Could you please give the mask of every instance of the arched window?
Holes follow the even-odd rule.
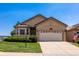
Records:
[[[53,30],[53,28],[48,29],[51,30]]]
[[[49,32],[53,32],[53,28],[49,28]]]

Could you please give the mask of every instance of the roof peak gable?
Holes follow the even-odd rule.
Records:
[[[48,19],[52,19],[65,25],[68,26],[68,25],[60,21],[53,17],[49,17]]]
[[[40,14],[38,14],[22,22],[21,23],[21,24],[25,22],[27,22],[35,18],[40,16],[46,19],[46,17]]]
[[[70,27],[74,28],[79,27],[79,23],[76,24]]]
[[[39,24],[51,19],[56,20],[54,21],[59,22],[66,26],[68,26],[68,25],[52,17],[48,17],[50,18],[47,18],[43,21],[35,25],[39,25]]]

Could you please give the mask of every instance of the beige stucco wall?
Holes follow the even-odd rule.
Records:
[[[42,30],[47,31],[49,31],[51,27],[53,30],[53,32],[57,32],[55,33],[60,32],[62,33],[62,37],[63,39],[61,40],[66,40],[66,33],[65,32],[66,26],[60,23],[53,20],[54,19],[50,19],[38,25],[36,29],[38,30],[36,31],[44,31]],[[50,27],[50,25],[51,25],[51,26]]]
[[[72,41],[73,31],[68,31],[67,34],[67,41]]]
[[[52,31],[56,31],[60,32],[64,31],[66,27],[64,27],[66,26],[62,24],[53,20],[54,19],[50,19],[42,23],[37,26],[37,30],[49,30],[51,28],[54,30]],[[50,27],[50,25],[51,25],[51,26]]]

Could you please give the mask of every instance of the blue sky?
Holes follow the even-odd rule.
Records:
[[[49,3],[44,4],[46,3],[42,4],[42,3],[37,4],[39,3],[35,4],[33,3],[29,3],[23,4],[25,3],[22,4],[18,3],[20,4],[15,3],[17,4],[13,4],[9,3],[10,4],[6,3],[7,4],[3,3],[5,4],[0,4],[0,27],[1,25],[0,30],[0,35],[10,35],[10,33],[13,29],[13,26],[17,23],[15,22],[20,21],[21,22],[30,18],[33,16],[38,15],[36,14],[41,14],[47,17],[53,17],[69,25],[69,26],[79,23],[79,4],[73,4],[75,3],[70,4],[66,3],[61,4],[60,2],[60,4],[56,3],[58,4],[54,3],[49,4],[51,3],[47,4]]]

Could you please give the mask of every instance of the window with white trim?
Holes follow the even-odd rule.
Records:
[[[20,35],[25,35],[25,29],[20,29]]]

